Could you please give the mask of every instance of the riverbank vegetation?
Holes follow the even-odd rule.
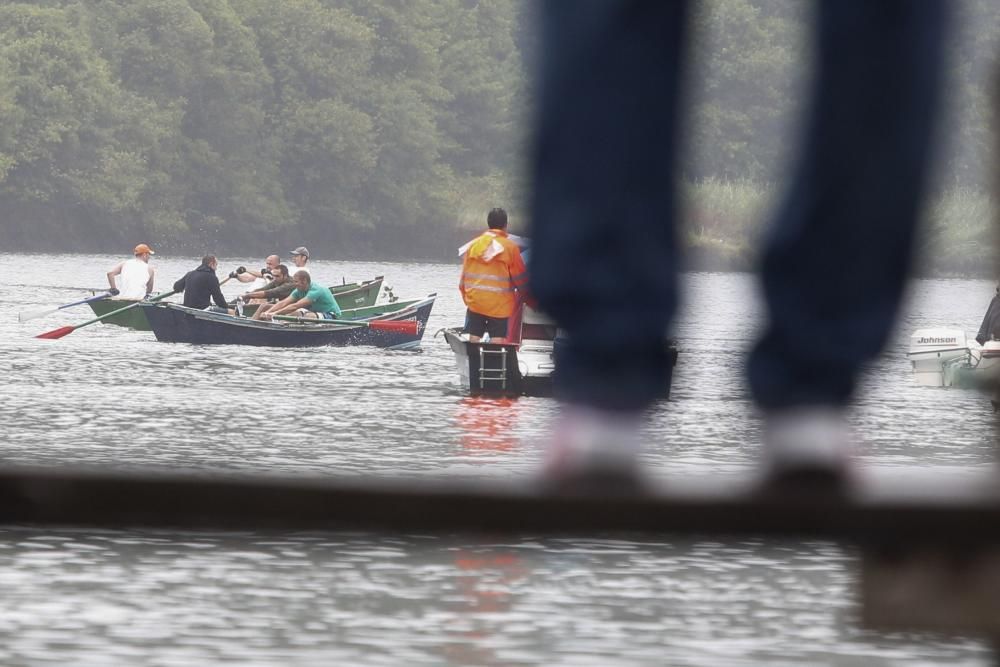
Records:
[[[525,232],[532,97],[530,74],[538,48],[535,4],[519,0],[76,0],[0,0],[0,250],[94,251],[125,252],[140,240],[167,251],[268,252],[305,243],[325,257],[454,260],[455,248],[482,226],[486,210],[499,204],[510,209],[514,231]],[[776,199],[807,83],[809,4],[795,0],[707,0],[695,6],[686,154],[680,160],[687,242],[696,268],[741,269],[753,263],[753,242]],[[995,207],[985,194],[988,150],[986,85],[1000,37],[1000,7],[988,0],[962,0],[952,46],[951,74],[938,181],[949,185],[931,200],[928,226],[938,247],[926,266],[938,274],[989,271],[986,230]]]
[[[713,178],[695,183],[687,183],[682,190],[683,241],[691,252],[690,268],[698,270],[750,270],[755,266],[757,242],[780,202],[780,190],[772,185],[761,185],[748,181],[725,182]],[[998,214],[995,200],[983,191],[973,188],[958,187],[931,194],[925,207],[918,250],[917,272],[923,275],[996,277],[995,240],[1000,235],[994,225]]]

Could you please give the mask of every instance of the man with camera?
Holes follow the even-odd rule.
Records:
[[[272,254],[266,258],[264,267],[258,270],[247,269],[241,273],[234,271],[228,277],[235,278],[242,283],[253,283],[248,286],[248,291],[256,291],[261,289],[274,279],[273,273],[275,268],[280,264],[280,256]]]

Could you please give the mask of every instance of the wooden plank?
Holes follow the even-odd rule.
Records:
[[[860,560],[860,575],[861,623],[867,627],[884,631],[926,631],[979,636],[994,640],[1000,637],[1000,547],[962,548],[942,545],[935,547],[919,547],[912,549],[866,549]]]
[[[747,536],[836,540],[861,545],[861,622],[871,629],[931,631],[980,636],[992,641],[1000,635],[1000,484],[993,473],[953,475],[935,471],[887,475],[866,475],[864,481],[837,495],[765,492],[752,479],[728,476],[692,477],[645,485],[640,493],[577,490],[555,493],[536,483],[446,479],[427,480],[370,478],[304,479],[265,477],[212,477],[148,474],[106,474],[69,471],[11,469],[0,472],[0,524],[113,529],[144,528],[277,531],[312,530],[429,533],[547,534],[606,535],[625,532],[632,537],[687,538]]]
[[[734,535],[830,539],[867,545],[911,543],[957,546],[991,545],[1000,542],[1000,483],[992,473],[945,475],[931,471],[870,477],[840,495],[771,493],[763,491],[749,478],[717,476],[647,483],[641,492],[579,491],[556,493],[524,480],[500,481],[441,479],[217,477],[146,474],[109,474],[27,469],[0,470],[0,523],[113,527],[148,526],[217,529],[312,529],[408,532],[569,533],[623,532],[681,536]]]

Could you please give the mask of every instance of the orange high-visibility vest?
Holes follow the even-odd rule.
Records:
[[[489,317],[506,318],[512,314],[515,306],[515,290],[524,289],[527,282],[527,271],[518,246],[509,239],[504,230],[490,229],[469,244],[464,255],[462,271],[459,287],[466,305],[470,311]]]

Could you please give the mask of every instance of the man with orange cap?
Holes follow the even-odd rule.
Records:
[[[121,262],[107,273],[111,294],[126,299],[142,299],[153,292],[155,269],[149,265],[149,257],[155,253],[147,244],[141,243],[134,248],[134,258]]]
[[[519,247],[507,235],[507,215],[503,208],[493,208],[487,216],[488,230],[459,249],[459,255],[464,257],[459,288],[468,309],[465,328],[471,342],[479,342],[487,332],[492,339],[507,337],[508,320],[513,313],[517,303],[515,292],[524,290],[527,282],[527,272]]]

